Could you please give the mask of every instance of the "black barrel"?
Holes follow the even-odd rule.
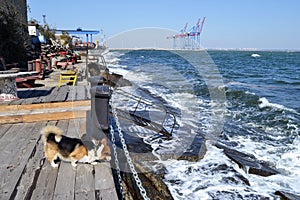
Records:
[[[109,128],[109,102],[111,95],[110,87],[106,85],[101,85],[100,87],[99,85],[91,88],[91,93],[92,103],[91,107],[92,117],[92,121],[94,122],[98,122],[100,126],[103,131],[107,131]],[[96,121],[95,119],[96,117]]]

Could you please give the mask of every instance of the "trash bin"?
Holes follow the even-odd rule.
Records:
[[[100,126],[103,131],[108,131],[109,127],[109,101],[111,96],[110,87],[106,85],[102,85],[100,86],[95,86],[91,88],[91,98],[92,102],[91,104],[92,120],[94,122],[98,122]]]

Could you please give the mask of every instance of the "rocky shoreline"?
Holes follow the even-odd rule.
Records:
[[[159,159],[151,153],[151,147],[145,143],[141,146],[142,139],[140,138],[127,135],[127,138],[125,135],[126,142],[131,141],[127,144],[130,152],[137,152],[144,153],[148,151],[149,155],[143,156],[137,155],[133,153],[131,156],[134,161],[134,165],[139,172],[139,176],[142,181],[142,184],[146,190],[147,194],[150,199],[173,199],[173,198],[167,186],[164,181],[164,176],[167,170],[162,167],[161,170],[154,172],[149,167],[153,162]],[[265,177],[278,174],[281,172],[269,163],[259,160],[255,156],[238,151],[219,142],[214,144],[218,148],[223,150],[224,154],[234,162],[247,173]],[[201,160],[206,153],[205,138],[205,134],[202,133],[196,136],[188,151],[180,155],[174,154],[164,154],[159,156],[163,160],[173,159],[182,160],[186,160],[190,162],[197,162]],[[122,172],[122,185],[124,189],[124,194],[126,199],[142,199],[131,172]],[[274,194],[279,198],[284,199],[295,200],[300,199],[299,195],[283,191],[275,191]],[[240,174],[239,177],[246,185],[251,186],[247,178]],[[124,80],[122,76],[116,75],[114,81],[116,81],[120,78]],[[123,122],[124,126],[129,126],[128,122]],[[125,85],[129,85],[127,80]],[[117,86],[121,87],[122,83]],[[128,171],[128,165],[126,170]]]

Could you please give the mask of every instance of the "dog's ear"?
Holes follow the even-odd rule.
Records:
[[[101,141],[101,142],[105,147],[107,145],[107,141],[106,138],[103,138]]]

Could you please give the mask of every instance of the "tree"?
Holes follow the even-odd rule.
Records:
[[[63,43],[61,44],[65,46],[70,43],[72,39],[69,35],[68,32],[64,31],[63,30],[61,37],[60,35],[60,39]]]
[[[7,1],[1,1],[0,4],[0,55],[6,58],[7,62],[24,62],[26,59],[25,43],[27,35],[27,24],[24,24],[20,14],[15,6],[11,3]]]

